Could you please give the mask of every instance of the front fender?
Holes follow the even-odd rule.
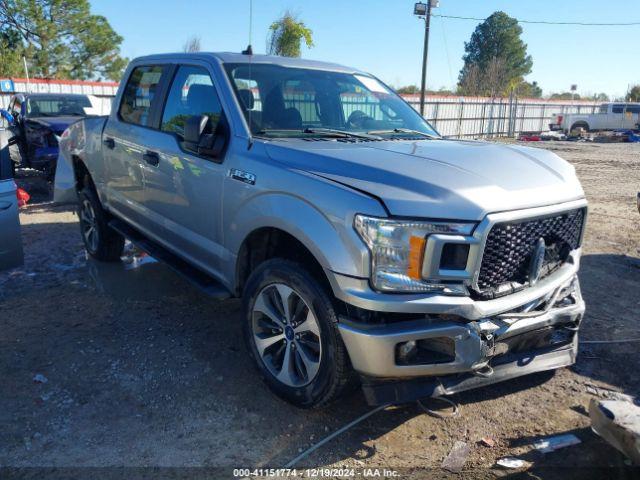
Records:
[[[358,201],[353,201],[344,210],[344,217],[333,216],[316,207],[306,199],[282,192],[260,194],[253,197],[244,204],[229,223],[229,227],[224,237],[229,250],[235,253],[234,261],[243,242],[253,231],[267,227],[279,229],[293,236],[307,248],[323,268],[347,275],[359,277],[369,277],[369,255],[365,245],[359,238],[353,228],[353,216],[359,208]],[[366,211],[371,209],[368,201]]]

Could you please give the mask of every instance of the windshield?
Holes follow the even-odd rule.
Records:
[[[225,64],[226,70],[253,134],[277,137],[299,137],[318,135],[359,135],[392,136],[396,135],[421,137],[438,136],[437,132],[411,107],[392,91],[378,80],[367,75],[346,73],[304,68],[292,68],[269,64],[242,64]]]
[[[27,116],[32,117],[59,116],[86,116],[85,108],[91,108],[92,106],[88,97],[78,96],[71,97],[59,96],[50,96],[48,97],[39,97],[29,98],[27,104]]]

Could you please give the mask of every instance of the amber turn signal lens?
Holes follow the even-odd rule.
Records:
[[[411,236],[410,239],[409,264],[407,271],[409,277],[415,280],[420,280],[422,276],[422,267],[426,242],[425,238],[415,236]]]

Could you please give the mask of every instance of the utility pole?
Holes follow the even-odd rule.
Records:
[[[416,3],[414,7],[414,15],[425,18],[425,31],[423,53],[422,75],[421,80],[420,111],[421,116],[424,116],[424,110],[426,87],[426,79],[428,55],[430,24],[432,8],[437,8],[439,5],[439,0],[427,0],[427,4],[420,2]]]

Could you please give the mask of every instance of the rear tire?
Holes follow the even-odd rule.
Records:
[[[590,131],[589,126],[586,122],[577,122],[573,124],[570,130],[570,132],[573,131],[578,128],[583,128],[585,132],[586,133]]]
[[[244,335],[248,350],[263,380],[276,395],[298,407],[305,408],[316,408],[324,406],[335,400],[356,383],[356,377],[351,365],[337,326],[338,321],[332,300],[323,287],[308,272],[303,265],[284,259],[272,259],[261,264],[249,277],[243,294],[244,320]]]
[[[90,256],[97,260],[105,262],[112,262],[119,261],[123,252],[125,240],[124,237],[112,229],[108,225],[108,214],[103,208],[94,190],[88,187],[84,187],[78,194],[79,199],[78,206],[78,214],[82,238],[86,249]]]

